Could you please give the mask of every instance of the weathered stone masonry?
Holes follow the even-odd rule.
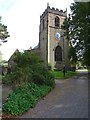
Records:
[[[64,41],[63,43],[63,38],[62,36],[64,32],[65,31],[61,29],[61,27],[63,24],[64,20],[67,16],[67,10],[65,11],[53,8],[50,8],[50,6],[47,6],[47,8],[40,17],[39,35],[39,45],[41,56],[44,61],[44,62],[48,64],[48,63],[51,64],[52,68],[55,68],[55,66],[59,66],[61,69],[64,64],[67,65],[68,65],[68,40],[67,42],[65,35],[64,37]],[[59,34],[59,35],[57,38],[56,35]],[[56,49],[60,47],[60,49],[56,50]],[[57,50],[61,50],[60,52]],[[58,56],[62,55],[61,56],[61,57]]]

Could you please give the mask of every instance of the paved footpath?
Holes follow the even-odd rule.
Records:
[[[56,80],[56,84],[55,89],[50,92],[46,97],[38,102],[35,108],[32,109],[25,113],[21,116],[18,118],[88,118],[88,83],[87,72],[85,71],[79,71],[79,73],[75,76],[72,78],[68,80]]]

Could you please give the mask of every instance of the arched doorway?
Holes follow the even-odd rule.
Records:
[[[55,61],[57,62],[62,61],[62,48],[58,45],[55,49]]]

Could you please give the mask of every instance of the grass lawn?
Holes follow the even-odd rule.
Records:
[[[49,71],[54,75],[55,79],[64,79],[69,78],[76,74],[76,72],[71,71],[67,71],[65,74],[65,78],[63,72],[61,71]]]

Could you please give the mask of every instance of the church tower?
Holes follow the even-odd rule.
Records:
[[[47,8],[40,17],[39,35],[39,46],[41,54],[42,59],[43,59],[46,64],[50,64],[52,67],[52,69],[57,68],[61,69],[63,66],[64,65],[68,65],[68,41],[64,35],[64,31],[61,27],[63,24],[64,20],[67,16],[67,10],[65,11],[53,8],[50,8],[49,4],[48,3]]]

